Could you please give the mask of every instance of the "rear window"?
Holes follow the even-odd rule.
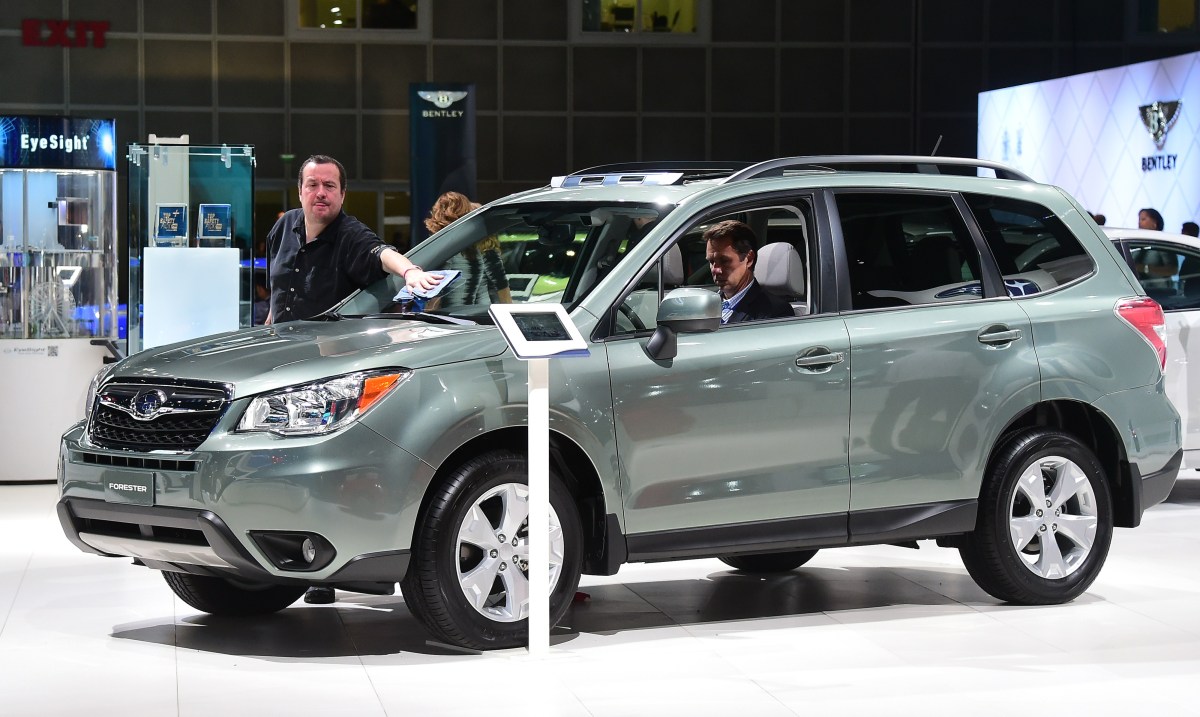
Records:
[[[965,194],[965,198],[976,218],[1003,275],[1008,293],[1012,296],[1035,295],[1090,274],[1094,268],[1093,260],[1066,226],[1052,211],[1035,203],[1007,198],[983,195]]]

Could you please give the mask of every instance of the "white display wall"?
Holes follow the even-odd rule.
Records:
[[[1090,212],[1104,214],[1110,226],[1136,226],[1138,209],[1152,206],[1164,216],[1166,231],[1179,232],[1183,222],[1200,220],[1200,52],[981,93],[979,99],[978,158],[1000,161],[1020,169],[1039,181],[1057,185],[1074,195]],[[1180,103],[1159,148],[1139,109],[1157,103],[1169,113],[1170,103]]]

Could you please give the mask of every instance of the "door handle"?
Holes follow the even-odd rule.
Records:
[[[802,352],[795,360],[795,365],[799,368],[815,370],[828,369],[835,365],[844,361],[845,357],[844,353],[839,351],[832,351],[826,347],[813,347]]]
[[[988,345],[997,346],[1007,345],[1022,338],[1022,331],[1019,329],[1012,329],[1003,325],[995,325],[984,328],[980,331],[977,337],[980,342]]]

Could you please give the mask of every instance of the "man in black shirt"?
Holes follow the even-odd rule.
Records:
[[[341,211],[346,189],[345,169],[335,158],[315,154],[302,164],[299,179],[300,208],[285,212],[270,231],[267,241],[270,264],[270,310],[266,324],[309,318],[326,311],[351,294],[390,273],[402,276],[409,288],[431,289],[441,278],[426,272],[381,240],[366,225]]]
[[[440,280],[439,276],[429,274],[382,241],[365,225],[342,211],[346,188],[346,170],[335,158],[314,154],[302,164],[299,179],[300,208],[285,212],[268,234],[267,244],[270,261],[270,309],[265,324],[309,318],[328,310],[352,293],[391,273],[402,276],[410,289],[430,289]],[[325,604],[334,602],[334,588],[314,585],[305,594],[305,603]]]

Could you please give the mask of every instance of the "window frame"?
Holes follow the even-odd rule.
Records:
[[[288,39],[306,42],[329,42],[333,43],[360,42],[392,43],[401,42],[419,42],[432,40],[432,0],[414,0],[417,4],[417,25],[416,29],[394,28],[365,28],[361,27],[336,29],[304,27],[300,26],[300,0],[286,0],[288,18],[285,30]],[[347,2],[355,2],[358,9],[358,18],[362,19],[362,7],[364,0],[347,0]]]
[[[659,47],[677,45],[703,45],[711,42],[712,33],[711,12],[711,0],[696,0],[696,33],[650,32],[639,30],[631,32],[598,31],[584,30],[582,26],[584,13],[582,0],[575,0],[568,3],[568,38],[571,43],[626,45],[651,44]],[[634,0],[639,9],[643,0]],[[634,17],[640,17],[640,11]]]

